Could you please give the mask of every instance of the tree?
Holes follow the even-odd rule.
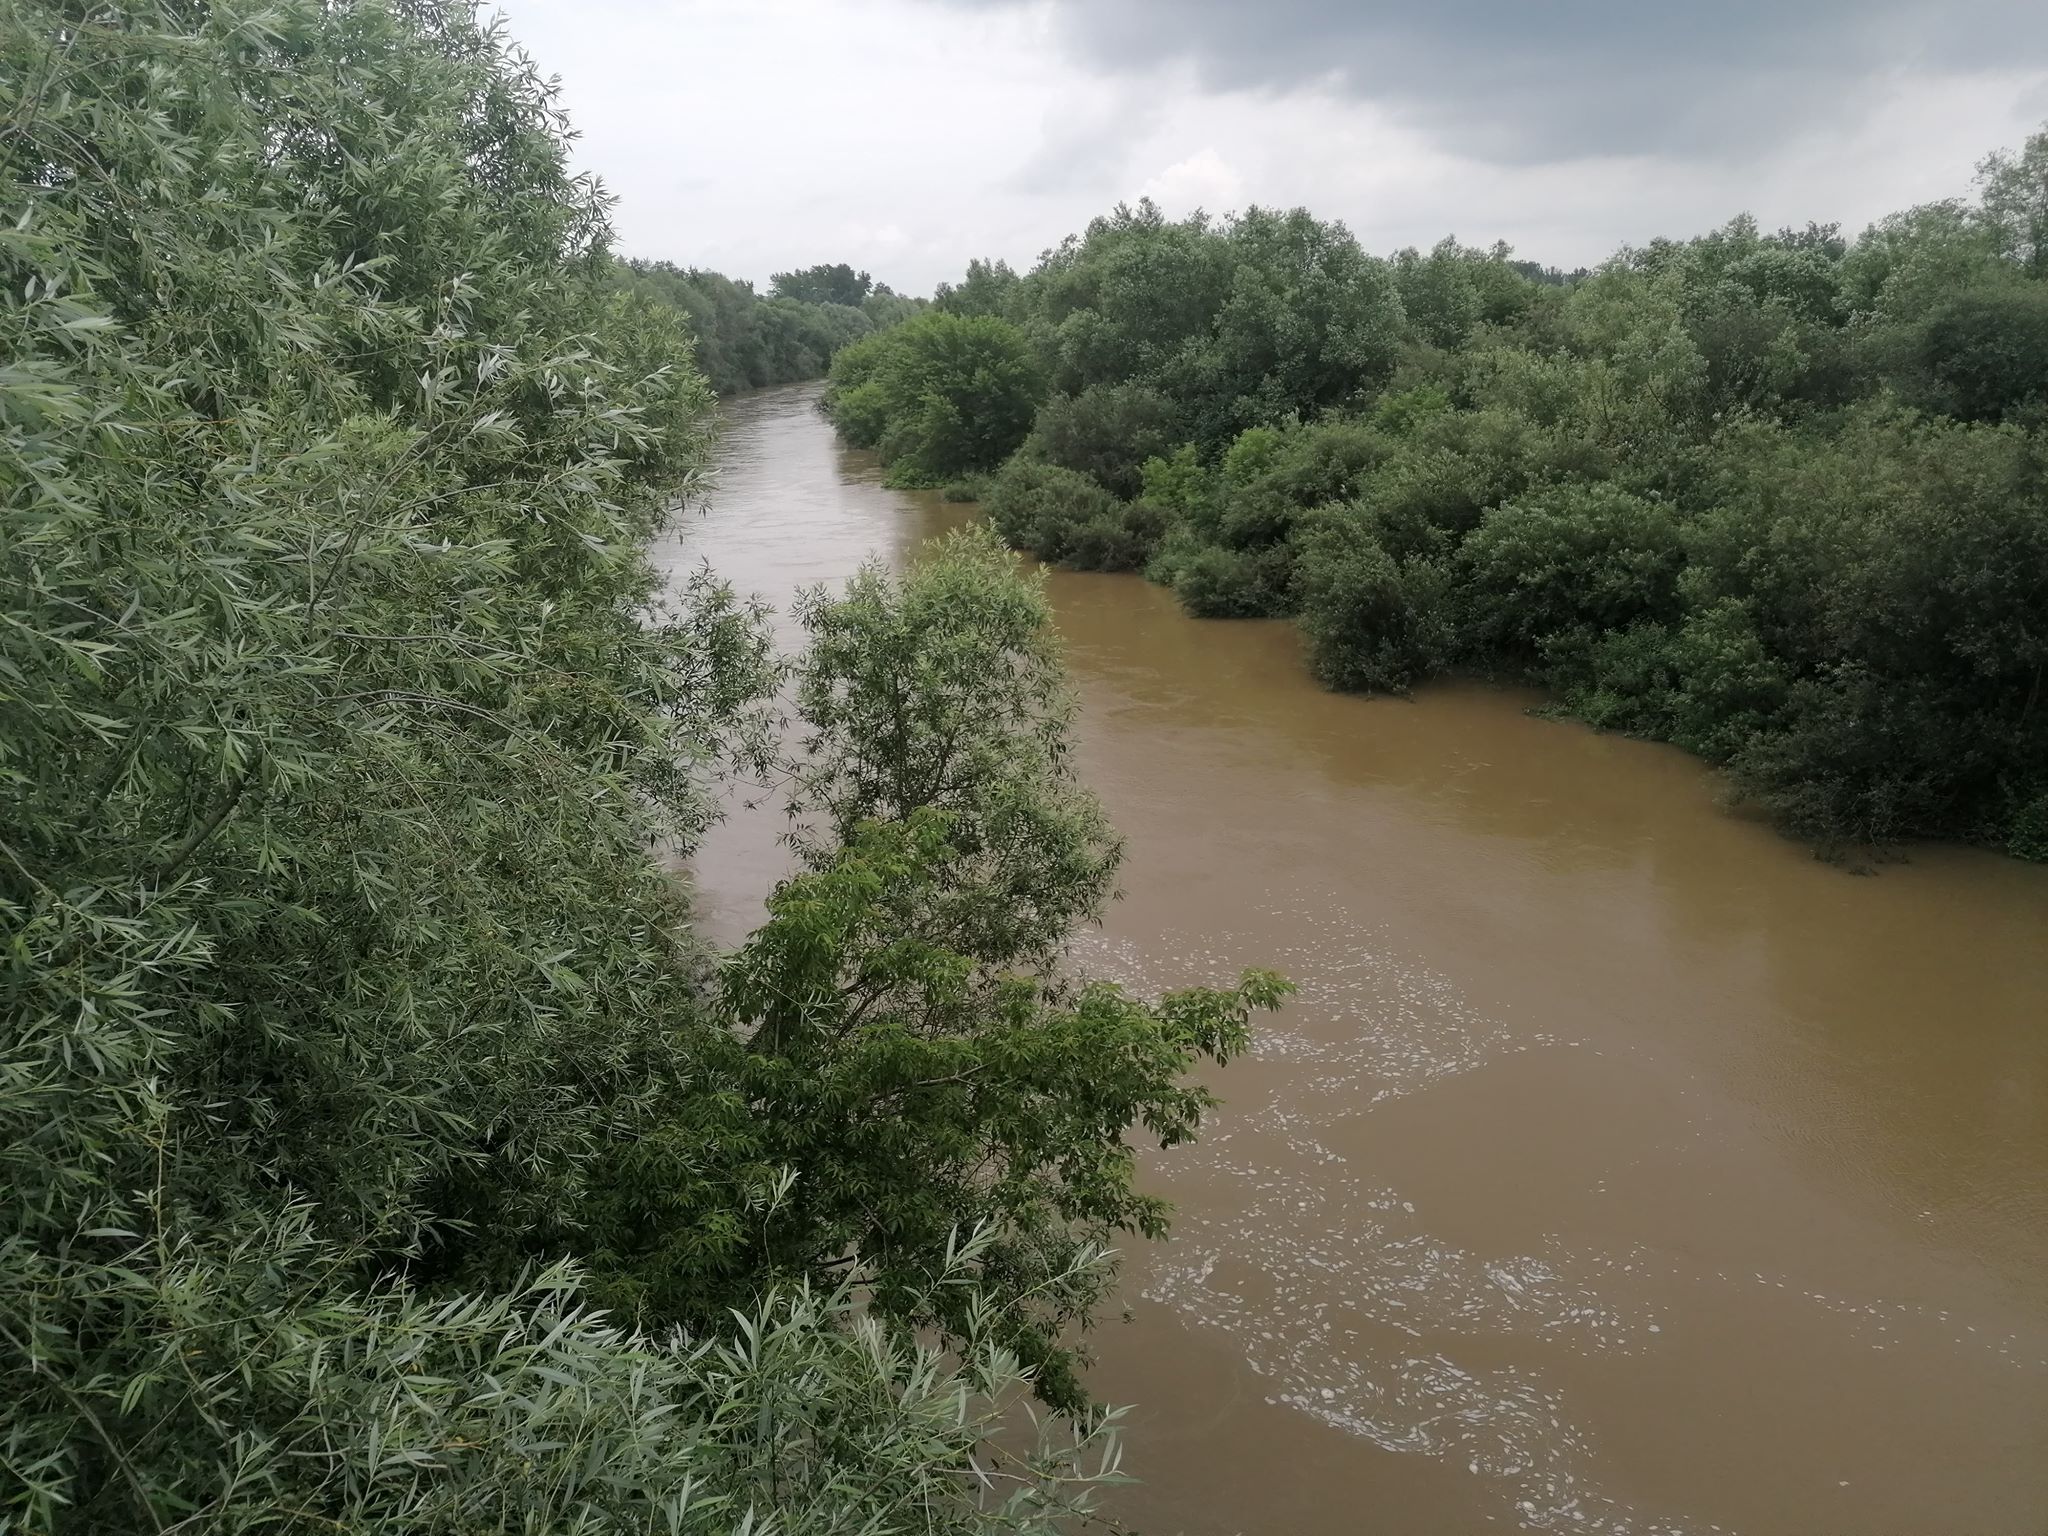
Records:
[[[2038,414],[2048,399],[2048,281],[2018,282],[2009,280],[1969,289],[1955,295],[1929,314],[1917,337],[1918,360],[1928,382],[1928,404],[1970,421],[1997,421],[2032,409]]]
[[[704,270],[682,270],[667,262],[632,262],[621,270],[621,283],[642,297],[677,307],[687,315],[695,338],[697,363],[719,394],[821,377],[838,351],[874,331],[906,317],[891,306],[905,303],[912,314],[917,306],[872,294],[858,307],[835,300],[802,299],[782,292],[763,300],[746,284]],[[817,285],[797,284],[798,291],[817,291]]]
[[[1319,520],[1306,537],[1300,563],[1300,623],[1313,673],[1328,687],[1349,690],[1400,692],[1447,668],[1456,641],[1448,603],[1449,582],[1440,568],[1428,560],[1414,560],[1404,570],[1374,539],[1363,519],[1340,508]]]
[[[1047,959],[1044,937],[996,907],[1010,892],[951,830],[968,819],[919,808],[906,822],[864,822],[825,867],[785,884],[770,901],[770,919],[725,971],[723,996],[734,1023],[753,1032],[745,1085],[768,1161],[800,1170],[784,1205],[763,1222],[770,1264],[813,1273],[852,1263],[871,1288],[872,1305],[899,1325],[972,1339],[971,1309],[988,1308],[994,1338],[1030,1366],[1038,1395],[1068,1411],[1086,1404],[1068,1331],[1087,1320],[1114,1277],[1104,1251],[1119,1234],[1164,1237],[1170,1208],[1135,1189],[1134,1129],[1169,1147],[1194,1137],[1215,1098],[1186,1077],[1199,1060],[1225,1063],[1247,1047],[1249,1014],[1276,1006],[1288,988],[1273,975],[1247,971],[1237,988],[1178,991],[1149,1004],[1112,985],[1013,973],[1003,962]],[[960,1232],[979,1229],[987,1244],[971,1261],[972,1289],[942,1287]],[[1028,881],[1040,902],[1078,900],[1043,877]]]
[[[1205,425],[1199,435],[1212,437],[1297,413],[1305,417],[1354,401],[1390,376],[1403,328],[1400,298],[1386,263],[1364,253],[1342,224],[1318,222],[1302,208],[1283,213],[1253,208],[1229,227],[1228,242],[1233,266],[1230,293],[1216,316],[1214,339],[1205,350],[1198,389],[1210,399],[1197,413]]]
[[[818,265],[798,271],[772,274],[771,295],[808,304],[842,306],[858,308],[876,289],[870,274],[865,271],[857,272],[845,263]]]
[[[1043,391],[1042,379],[1022,334],[1006,322],[986,316],[962,317],[934,311],[846,349],[835,363],[827,407],[857,445],[876,447],[895,485],[936,486],[962,475],[994,469],[1026,438]]]
[[[1152,557],[1170,516],[1166,509],[1151,501],[1121,502],[1088,476],[1020,455],[1013,457],[987,485],[982,501],[991,526],[1013,547],[1028,550],[1045,560],[1079,569],[1141,570]]]
[[[1225,1061],[1243,1048],[1249,1012],[1276,1004],[1286,989],[1274,976],[1249,971],[1236,989],[1178,992],[1152,1003],[1065,975],[1058,961],[1075,926],[1100,917],[1121,851],[1098,805],[1072,774],[1071,707],[1042,590],[985,531],[956,533],[902,578],[870,565],[839,594],[811,591],[799,609],[811,643],[797,670],[796,707],[806,729],[793,808],[804,872],[776,890],[767,922],[723,968],[717,995],[736,1042],[730,1114],[682,1116],[619,1154],[589,1212],[615,1297],[648,1320],[692,1319],[750,1277],[819,1278],[845,1268],[865,1278],[876,1309],[903,1327],[933,1326],[969,1339],[974,1308],[989,1310],[994,1337],[1030,1365],[1040,1394],[1068,1409],[1084,1401],[1063,1331],[1086,1316],[1108,1283],[1099,1249],[1116,1233],[1162,1234],[1167,1207],[1134,1189],[1131,1133],[1139,1126],[1169,1146],[1195,1134],[1212,1097],[1184,1079],[1198,1059]],[[704,1233],[722,1166],[734,1180],[793,1176],[758,1216]],[[971,1288],[939,1284],[958,1259],[957,1233],[981,1230]]]
[[[818,868],[867,821],[904,821],[921,809],[943,814],[955,856],[943,910],[919,919],[983,964],[1040,964],[1052,955],[1077,923],[1095,918],[1108,898],[1122,852],[1098,803],[1073,775],[1071,732],[1074,713],[1042,584],[1020,577],[1000,543],[983,530],[953,534],[909,575],[897,579],[876,563],[866,566],[839,596],[813,589],[798,606],[810,642],[797,674],[797,705],[806,729],[797,811],[799,850]]]
[[[2000,151],[1989,156],[1979,168],[1980,221],[1991,232],[2000,254],[2031,279],[2048,280],[2048,128],[2031,136],[2019,152]]]
[[[1009,264],[999,259],[989,261],[970,259],[965,278],[958,284],[941,283],[935,293],[934,307],[944,312],[965,316],[981,315],[1011,318],[1008,311],[1021,281]]]
[[[1142,489],[1142,466],[1149,459],[1170,453],[1180,439],[1178,414],[1172,401],[1156,390],[1142,384],[1096,385],[1075,396],[1055,395],[1040,408],[1026,451],[1052,464],[1087,475],[1117,497],[1128,500]]]
[[[1577,633],[1625,629],[1635,621],[1664,617],[1673,609],[1682,557],[1678,527],[1667,509],[1606,484],[1542,490],[1490,511],[1459,549],[1471,611],[1467,643],[1513,659],[1535,658],[1548,645]]]

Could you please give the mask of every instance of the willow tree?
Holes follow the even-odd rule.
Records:
[[[460,0],[121,0],[91,8],[13,0],[0,7],[0,145],[11,207],[0,225],[0,1222],[0,1529],[47,1531],[1036,1530],[1093,1486],[1071,1443],[1002,1482],[967,1475],[1019,1364],[970,1308],[956,1370],[858,1314],[851,1291],[754,1289],[740,1332],[681,1340],[597,1315],[572,1255],[598,1156],[670,1122],[679,1103],[721,1102],[733,1042],[651,847],[691,841],[708,816],[707,772],[749,732],[769,669],[755,616],[708,580],[667,602],[639,549],[704,463],[709,398],[672,311],[637,309],[611,278],[601,193],[569,170],[552,89]],[[952,1295],[990,1239],[962,1232],[927,1278]],[[717,1173],[732,1209],[775,1197]]]

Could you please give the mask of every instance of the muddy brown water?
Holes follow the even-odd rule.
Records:
[[[1083,770],[1129,841],[1123,899],[1081,949],[1091,969],[1145,988],[1225,978],[1246,962],[1285,970],[1302,992],[1216,1084],[1228,1102],[1198,1146],[1148,1157],[1144,1177],[1180,1209],[1172,1241],[1128,1255],[1126,1305],[1094,1334],[1098,1394],[1136,1405],[1116,1515],[1147,1534],[1485,1532],[2048,1534],[2048,870],[1962,849],[1924,848],[1870,876],[1844,871],[1723,806],[1715,776],[1682,753],[1532,716],[1535,694],[1447,685],[1405,701],[1330,696],[1307,679],[1288,625],[1189,621],[1167,593],[1132,577],[1052,572],[1049,583],[1082,705]],[[843,578],[871,553],[898,565],[965,511],[883,487],[871,459],[838,448],[807,387],[735,401],[718,492],[659,551],[676,566],[699,560],[781,607],[800,585]],[[706,924],[721,941],[743,936],[784,865],[777,812],[736,809],[695,860]]]

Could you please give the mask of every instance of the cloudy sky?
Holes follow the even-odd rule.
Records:
[[[2048,121],[2048,0],[1369,0],[496,0],[514,35],[563,86],[583,162],[621,199],[615,219],[624,251],[765,281],[772,270],[844,259],[911,293],[959,275],[970,256],[1000,256],[1019,266],[1117,201],[1150,194],[1171,213],[1299,204],[1347,223],[1369,249],[1386,252],[1453,233],[1471,244],[1507,239],[1522,255],[1564,267],[1595,262],[1623,243],[1699,232],[1746,210],[1767,225],[1837,220],[1852,232],[1892,209],[1966,192],[1977,160]]]

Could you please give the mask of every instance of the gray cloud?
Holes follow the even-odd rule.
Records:
[[[1062,100],[1047,107],[1037,141],[1023,163],[1001,183],[1004,190],[1031,196],[1074,191],[1097,192],[1117,190],[1127,182],[1131,144],[1157,125],[1158,105],[1140,96],[1078,106]]]
[[[1883,106],[1886,82],[1895,75],[2025,70],[2048,65],[2048,5],[2036,0],[1762,0],[1414,0],[1398,5],[1356,0],[1047,0],[1062,43],[1094,67],[1114,72],[1188,63],[1210,89],[1288,90],[1316,86],[1382,106],[1452,150],[1499,163],[1532,163],[1620,153],[1707,159],[1747,155],[1793,132],[1861,122]],[[967,9],[1001,8],[1016,0],[940,0]]]

